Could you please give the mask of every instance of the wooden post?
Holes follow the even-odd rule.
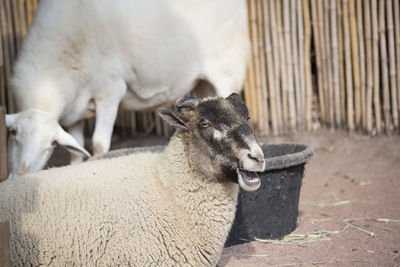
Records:
[[[0,105],[6,105],[7,100],[6,99],[6,89],[5,91],[6,85],[6,80],[4,68],[5,68],[5,63],[4,54],[3,41],[4,37],[2,33],[2,25],[3,7],[1,1],[0,2]]]
[[[273,60],[274,82],[275,93],[276,103],[276,114],[278,123],[278,132],[281,133],[283,132],[284,119],[283,117],[282,98],[281,96],[282,92],[281,88],[282,88],[280,81],[281,70],[280,65],[280,56],[278,26],[276,10],[275,1],[267,1],[269,8],[269,16],[271,28],[271,35]],[[269,71],[272,70],[268,67]]]
[[[317,0],[311,0],[311,16],[312,22],[311,20],[312,25],[314,40],[315,51],[316,55],[317,77],[317,88],[319,99],[319,104],[320,112],[322,120],[324,120],[325,108],[324,104],[323,91],[323,80],[324,80],[322,68],[322,51],[320,43],[321,43],[319,29],[320,31],[319,23],[317,7]]]
[[[352,67],[351,56],[350,37],[349,14],[349,4],[348,0],[343,0],[343,21],[344,41],[345,61],[346,67],[346,71],[345,75],[346,79],[347,104],[347,123],[349,132],[354,130],[353,104],[353,84]]]
[[[0,265],[5,267],[10,266],[9,247],[9,223],[6,221],[0,221]]]
[[[32,0],[27,0],[26,3],[26,8],[27,12],[26,10],[27,17],[28,27],[30,26],[33,20],[33,16],[34,12],[33,9],[34,9],[33,2]]]
[[[26,14],[24,4],[24,0],[18,0],[18,10],[19,14],[18,16],[20,20],[20,26],[21,38],[23,38],[27,33],[27,27]]]
[[[289,15],[290,21],[291,33],[290,35],[291,39],[290,39],[292,55],[293,80],[294,94],[294,98],[295,110],[296,116],[294,117],[295,123],[298,129],[301,124],[303,113],[301,109],[301,89],[300,80],[299,57],[299,41],[297,40],[298,36],[298,31],[297,26],[298,28],[297,11],[297,5],[296,1],[290,1],[290,8],[289,6],[290,17]]]
[[[5,94],[5,89],[3,92],[3,88],[7,88],[6,86],[8,82],[8,77],[10,77],[11,71],[11,67],[10,50],[9,38],[12,34],[8,31],[8,27],[6,8],[4,1],[0,1],[0,18],[1,46],[2,58],[0,58],[1,69],[2,75],[0,84],[2,88],[1,97],[1,101],[3,104],[7,103],[8,99],[7,100],[8,94]]]
[[[330,5],[329,1],[323,1],[322,10],[323,15],[324,19],[324,34],[323,38],[325,41],[326,45],[325,49],[326,57],[327,85],[326,103],[328,107],[327,112],[327,119],[329,122],[331,130],[335,125],[334,119],[333,84],[333,77],[332,48],[332,44],[330,32]]]
[[[255,74],[256,71],[254,65],[255,65],[253,53],[253,49],[251,49],[250,59],[249,59],[247,71],[247,77],[248,81],[245,85],[244,89],[245,89],[244,93],[247,106],[249,107],[250,119],[250,124],[254,131],[257,132],[258,128],[257,124],[258,120],[257,111],[258,109],[255,103],[254,104],[256,98],[255,93],[255,88],[257,84]],[[249,36],[251,41],[253,41],[252,32],[252,11],[251,0],[248,0],[247,3],[249,22]]]
[[[13,21],[14,25],[14,35],[16,43],[16,48],[18,49],[20,46],[22,40],[20,32],[21,27],[20,26],[21,21],[19,17],[17,16],[19,15],[18,10],[18,2],[16,1],[12,1],[11,4]]]
[[[355,10],[355,0],[348,0],[348,18],[350,29],[350,36],[351,52],[352,60],[353,76],[354,96],[353,100],[355,105],[354,104],[355,110],[355,126],[358,127],[360,126],[361,118],[361,86],[360,73],[358,43],[357,26]]]
[[[260,59],[258,47],[257,24],[257,19],[256,0],[250,0],[250,4],[249,8],[251,37],[253,64],[253,70],[254,70],[253,74],[255,77],[255,85],[252,89],[252,105],[254,108],[254,119],[253,121],[255,126],[253,129],[256,135],[260,135],[260,131],[264,126],[261,120],[260,104],[258,100],[261,98],[260,93],[262,90],[262,81],[260,73]]]
[[[344,62],[343,33],[343,20],[342,5],[341,0],[336,0],[337,22],[338,47],[339,72],[340,82],[340,104],[341,116],[341,120],[345,125],[346,123],[346,105],[345,101],[346,93],[345,91],[346,87],[345,81]]]
[[[6,130],[5,117],[6,112],[5,108],[0,106],[0,182],[6,179],[8,175],[7,166],[7,140],[6,136],[7,134]]]
[[[390,66],[389,72],[390,88],[392,104],[391,108],[392,112],[393,124],[394,129],[397,133],[398,127],[398,112],[397,93],[398,89],[396,83],[396,61],[395,63],[396,56],[395,49],[394,32],[393,15],[393,11],[392,0],[388,0],[386,3],[387,12],[386,13],[387,24],[388,50],[389,68]],[[397,70],[397,75],[399,75],[400,70]]]
[[[312,81],[310,52],[311,50],[311,27],[310,8],[308,0],[303,0],[304,28],[304,34],[305,38],[304,43],[304,62],[305,82],[306,100],[305,104],[306,112],[306,129],[311,131],[312,127]]]
[[[385,1],[379,1],[379,14],[378,16],[379,20],[379,34],[380,48],[381,56],[380,60],[381,66],[381,79],[382,83],[380,85],[383,91],[383,108],[385,124],[385,128],[387,135],[390,130],[390,124],[391,120],[390,115],[389,81],[387,50],[386,39],[385,8]]]
[[[288,123],[289,119],[288,90],[287,72],[286,65],[287,67],[286,61],[285,44],[283,35],[284,33],[282,18],[282,5],[281,1],[276,1],[275,5],[276,9],[276,19],[278,32],[278,36],[279,52],[280,58],[279,60],[280,64],[281,94],[282,118],[283,128],[282,128],[284,132],[290,128]]]
[[[299,66],[298,66],[300,74],[300,110],[301,110],[300,123],[299,121],[300,126],[299,130],[304,130],[305,128],[306,114],[305,106],[306,100],[305,83],[304,54],[304,44],[305,42],[303,16],[303,5],[301,0],[297,1],[297,12],[298,34],[299,56]]]
[[[264,38],[264,32],[263,27],[264,21],[262,1],[258,0],[260,1],[256,1],[257,23],[257,36],[259,59],[259,73],[261,80],[261,85],[258,99],[260,111],[260,123],[259,121],[260,129],[260,133],[259,131],[260,136],[265,136],[269,135],[269,122],[270,118],[269,114],[268,91],[267,81],[266,74],[265,52],[264,45],[265,45]]]
[[[380,93],[380,78],[379,55],[379,42],[378,23],[378,19],[377,0],[371,0],[371,6],[372,30],[372,42],[373,64],[373,73],[374,71],[373,77],[374,105],[375,117],[376,129],[376,133],[379,134],[381,133],[381,116]]]
[[[334,110],[335,126],[341,127],[341,123],[340,100],[340,82],[339,63],[338,40],[336,8],[336,1],[331,1],[330,6],[331,37],[332,61],[332,76],[333,96],[331,105],[334,106]]]
[[[394,16],[395,37],[395,42],[396,46],[395,51],[396,49],[396,60],[397,76],[396,74],[397,80],[397,102],[398,112],[400,115],[400,12],[400,8],[399,1],[394,0],[393,4]]]
[[[291,33],[293,29],[291,29],[290,18],[289,12],[290,10],[289,0],[283,0],[283,15],[284,35],[286,58],[287,83],[288,85],[288,95],[289,115],[289,126],[291,131],[294,131],[296,126],[296,117],[294,89],[293,70],[293,61],[291,41]]]
[[[324,113],[321,112],[322,117],[324,124],[329,123],[329,97],[328,93],[329,89],[329,85],[328,54],[326,49],[329,44],[325,42],[325,32],[326,32],[325,28],[324,5],[324,1],[319,0],[317,3],[318,25],[319,31],[320,48],[322,77],[322,87],[318,93],[321,93],[322,101],[324,104]]]
[[[367,120],[366,122],[367,117],[366,112],[366,79],[367,81],[366,74],[366,58],[364,37],[363,16],[363,7],[367,4],[362,2],[362,0],[357,0],[355,9],[356,11],[358,42],[359,61],[360,73],[361,107],[361,124],[364,131],[367,126]]]
[[[279,124],[277,116],[277,106],[276,89],[277,91],[276,85],[274,71],[275,73],[273,58],[272,43],[272,39],[270,33],[271,28],[270,24],[269,11],[269,5],[266,1],[264,4],[263,2],[264,18],[264,27],[265,49],[265,56],[268,79],[268,84],[270,105],[270,113],[272,125],[272,131],[274,136],[278,135],[280,130],[279,128]]]
[[[367,80],[366,84],[367,88],[366,97],[366,113],[367,119],[366,117],[367,122],[366,127],[368,134],[372,134],[373,121],[372,120],[372,106],[373,84],[373,74],[374,76],[373,70],[372,47],[372,35],[371,24],[370,17],[371,19],[370,5],[370,1],[367,1],[364,6],[365,35],[366,53],[367,64],[366,67],[366,74]]]
[[[6,53],[9,53],[8,57],[8,61],[6,64],[6,80],[8,93],[7,94],[7,108],[10,113],[15,111],[13,99],[13,95],[10,89],[10,81],[12,70],[12,64],[15,58],[16,54],[16,49],[14,39],[15,33],[13,27],[12,10],[10,1],[4,1],[3,7],[6,14],[6,18],[1,21],[5,24],[1,30],[6,29],[6,31],[2,33],[4,38],[5,33],[7,34],[5,38],[8,45],[8,49]]]

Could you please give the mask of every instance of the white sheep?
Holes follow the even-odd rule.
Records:
[[[93,153],[97,155],[108,151],[113,127],[119,106],[124,109],[135,110],[151,109],[168,104],[185,95],[201,81],[207,81],[214,89],[215,94],[224,97],[241,90],[249,51],[246,5],[245,0],[210,0],[206,1],[190,0],[70,0],[66,1],[42,0],[31,28],[24,42],[14,69],[12,87],[20,112],[6,115],[6,124],[10,131],[9,146],[9,164],[10,176],[36,171],[43,168],[57,144],[63,145],[73,153],[90,157],[89,153],[83,148],[83,119],[96,114],[96,121],[92,141]],[[65,132],[61,126],[66,127],[70,133]]]
[[[159,115],[178,129],[165,149],[154,152],[141,152],[117,158],[97,160],[33,173],[0,183],[0,220],[8,220],[10,224],[10,253],[13,265],[75,266],[208,266],[217,264],[234,218],[239,185],[248,192],[260,188],[260,179],[255,172],[264,170],[265,164],[264,155],[247,122],[249,111],[236,93],[228,97],[207,99],[187,98],[177,103],[178,112],[160,108]]]

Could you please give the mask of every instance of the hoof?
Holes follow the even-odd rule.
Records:
[[[75,164],[83,162],[83,157],[79,155],[72,153],[71,154],[71,164]]]
[[[105,153],[105,151],[102,145],[103,144],[98,143],[94,143],[93,146],[93,154],[95,155],[99,155]]]

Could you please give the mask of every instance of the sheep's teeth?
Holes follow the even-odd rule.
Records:
[[[243,170],[237,169],[238,177],[238,181],[241,188],[247,191],[253,191],[257,190],[260,186],[260,180],[258,174],[254,172],[251,172]]]

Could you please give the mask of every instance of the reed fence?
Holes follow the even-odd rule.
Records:
[[[313,130],[323,127],[356,131],[371,135],[399,133],[400,91],[400,9],[398,0],[248,0],[249,33],[252,44],[252,51],[246,80],[244,84],[244,96],[250,111],[251,123],[257,135],[278,135],[296,131]],[[7,107],[7,112],[16,112],[9,85],[13,62],[23,39],[29,28],[38,4],[38,0],[0,0],[0,105]],[[169,135],[171,130],[158,119],[153,112],[120,112],[115,126],[125,137],[139,132]],[[88,129],[93,128],[93,121],[89,121],[87,125]]]
[[[6,136],[5,116],[6,112],[4,107],[0,106],[0,182],[6,179],[8,175],[7,156],[7,148],[6,144],[7,144]]]
[[[253,125],[261,135],[271,134],[275,135],[300,130],[312,130],[321,126],[332,128],[343,128],[353,131],[358,131],[372,135],[383,133],[399,133],[400,93],[400,35],[399,0],[291,0],[248,0],[249,22],[249,31],[252,42],[252,56],[244,89],[245,96],[251,115]]]

